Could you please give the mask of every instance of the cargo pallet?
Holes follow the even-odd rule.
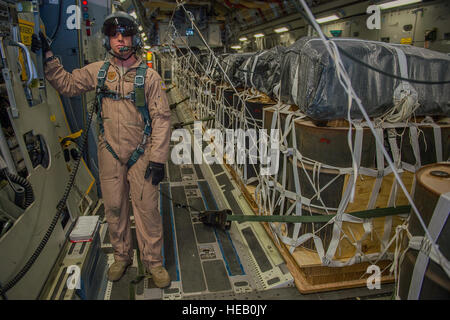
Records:
[[[289,251],[288,246],[276,239],[267,222],[260,222],[270,237],[285,261],[288,268],[294,279],[295,284],[297,288],[302,294],[322,292],[359,287],[365,287],[370,274],[366,273],[369,263],[360,263],[344,267],[329,267],[323,266],[317,253],[305,248],[299,248],[292,255]],[[255,215],[259,215],[259,211],[254,194],[255,187],[251,186],[246,186],[240,179],[238,175],[232,167],[225,163],[225,166],[234,180],[239,186],[242,193]],[[381,284],[394,282],[394,276],[385,274],[389,271],[385,270],[380,279]],[[390,261],[379,261],[378,265],[382,271],[392,262]]]

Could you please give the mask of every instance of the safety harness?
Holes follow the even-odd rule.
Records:
[[[98,107],[97,112],[100,134],[104,136],[104,130],[103,121],[101,116],[102,108],[102,102],[103,98],[107,97],[115,100],[130,99],[134,104],[140,113],[145,124],[142,141],[137,147],[127,162],[127,167],[129,168],[136,163],[138,159],[144,152],[144,148],[148,138],[151,134],[152,129],[150,116],[145,99],[145,92],[144,87],[145,81],[145,77],[148,66],[143,61],[137,68],[134,83],[134,89],[128,96],[122,96],[117,92],[109,90],[105,85],[106,74],[110,66],[110,61],[105,61],[98,73],[97,79],[98,79],[96,91],[96,99],[98,99]],[[112,154],[114,158],[120,161],[118,156],[109,143],[104,139],[106,145],[106,149]]]

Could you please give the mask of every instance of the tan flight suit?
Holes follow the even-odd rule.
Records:
[[[152,122],[152,133],[145,146],[145,153],[139,157],[138,161],[128,170],[126,164],[131,155],[142,140],[143,136],[144,123],[141,115],[130,99],[115,100],[108,98],[103,98],[102,109],[102,116],[104,128],[104,137],[100,136],[98,150],[99,173],[106,217],[109,227],[110,240],[114,251],[114,257],[116,261],[131,261],[133,257],[133,251],[129,215],[129,194],[131,194],[132,205],[136,226],[138,244],[141,254],[141,259],[147,268],[154,268],[162,265],[162,220],[158,207],[158,187],[151,184],[152,178],[145,180],[144,175],[149,161],[164,163],[168,160],[170,136],[170,111],[166,94],[162,87],[162,81],[157,72],[150,68],[146,72],[145,87],[145,96]],[[75,69],[70,73],[64,70],[58,60],[54,59],[46,64],[45,71],[46,78],[59,93],[66,96],[76,96],[96,88],[98,71],[105,61],[96,62],[79,69]],[[141,58],[122,75],[113,58],[106,76],[105,85],[111,90],[126,96],[134,89],[134,80],[137,68],[141,62]],[[120,162],[105,148],[105,138],[119,158]]]

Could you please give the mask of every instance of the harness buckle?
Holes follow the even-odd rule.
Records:
[[[145,82],[144,83],[145,79],[144,76],[140,75],[136,75],[135,78],[135,85],[138,86],[143,86]]]
[[[104,79],[106,76],[106,70],[100,69],[98,73],[98,74],[97,78],[100,79]]]
[[[128,98],[129,97],[130,100],[134,103],[135,103],[135,92],[134,90],[130,92],[128,96],[125,96]]]

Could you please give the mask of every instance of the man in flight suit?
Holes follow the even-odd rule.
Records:
[[[133,260],[133,250],[129,214],[129,194],[134,215],[138,242],[142,261],[158,287],[162,288],[170,285],[170,277],[163,266],[162,249],[162,220],[158,208],[158,185],[164,177],[164,163],[168,160],[170,135],[170,112],[163,82],[157,72],[145,65],[136,53],[142,44],[138,34],[137,24],[131,16],[123,12],[117,12],[106,17],[102,29],[105,47],[112,56],[109,60],[109,66],[103,61],[95,62],[67,73],[51,51],[45,37],[41,34],[40,40],[34,35],[34,48],[42,48],[45,56],[45,77],[59,93],[71,97],[96,89],[101,77],[109,93],[101,98],[101,107],[98,119],[101,125],[98,148],[99,173],[105,211],[115,261],[108,270],[108,278],[111,282],[119,280]],[[144,131],[148,131],[142,112],[136,106],[137,97],[136,82],[144,86],[145,101],[150,118],[147,124],[151,124],[151,134],[144,137]],[[136,77],[137,72],[144,72],[144,79]],[[135,151],[140,147],[141,153],[136,157]],[[134,156],[135,162],[130,160]]]

